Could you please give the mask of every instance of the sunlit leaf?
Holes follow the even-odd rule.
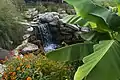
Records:
[[[77,71],[75,75],[74,80],[83,80],[84,77],[85,79],[86,80],[118,80],[120,77],[120,43],[116,42],[118,41],[113,40],[109,40],[107,41],[102,41],[94,47],[94,53],[91,54],[83,59],[84,65],[80,66]]]
[[[87,20],[92,22],[96,23],[97,27],[99,31],[106,31],[111,32],[111,29],[117,31],[119,30],[120,25],[119,21],[120,23],[120,17],[118,16],[116,15],[118,14],[113,13],[109,10],[104,7],[100,6],[96,4],[91,0],[75,0],[77,1],[71,0],[65,0],[65,1],[74,6],[75,9],[77,14],[78,15]]]
[[[93,52],[93,46],[92,48],[93,44],[91,43],[77,43],[79,44],[75,44],[65,47],[61,48],[51,52],[47,53],[47,55],[46,56],[50,59],[60,61],[71,61],[78,60],[82,60],[83,58],[84,57],[88,55]]]

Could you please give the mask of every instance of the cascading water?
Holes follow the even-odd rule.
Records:
[[[38,11],[33,11],[31,12],[32,16],[31,14],[31,16],[33,20],[33,21],[30,22],[30,26],[34,28],[33,33],[35,37],[36,35],[37,40],[41,40],[38,43],[42,44],[42,46],[46,52],[53,50],[55,50],[57,48],[62,46],[61,42],[62,44],[63,40],[65,43],[71,44],[71,42],[78,42],[78,37],[76,37],[76,35],[74,33],[79,31],[79,28],[75,26],[67,24],[61,21],[62,18],[66,16],[67,15],[60,15],[59,13],[53,12],[47,12],[43,14],[38,14],[34,16],[33,14],[35,14],[37,13],[32,13],[32,12],[36,12]]]
[[[40,37],[42,41],[44,49],[46,52],[53,50],[55,50],[58,46],[54,41],[53,43],[53,38],[50,30],[49,27],[48,23],[43,23],[45,24],[40,23],[38,27],[39,31]]]

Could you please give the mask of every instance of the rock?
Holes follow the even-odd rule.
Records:
[[[20,53],[24,55],[24,54],[31,53],[39,49],[37,45],[33,44],[28,42],[28,39],[24,41],[23,40],[22,44],[17,47],[14,51],[18,51],[20,52],[15,52],[16,54],[15,55],[21,54]]]
[[[27,45],[28,41],[28,39],[27,39],[23,41],[21,45],[17,46],[16,50],[21,50]]]
[[[36,10],[31,14],[34,16],[38,14],[38,11]]]
[[[10,51],[0,48],[0,60],[4,60],[6,56],[7,57],[10,57],[9,52]]]
[[[75,31],[79,31],[80,30],[76,25],[70,24],[66,24],[66,27],[70,28]]]
[[[34,18],[33,21],[36,22],[38,22],[36,21],[40,18]]]
[[[41,17],[40,15],[40,20],[43,22],[49,22],[53,21],[53,14],[48,14],[47,13],[43,14]]]
[[[33,24],[37,24],[38,22],[31,21],[30,23]]]
[[[60,13],[65,14],[66,14],[66,11],[64,10]]]
[[[23,49],[21,50],[25,52],[29,51],[33,51],[38,50],[38,46],[34,44],[28,43],[27,43]]]
[[[92,30],[90,28],[86,27],[81,27],[81,31],[84,32],[90,32]]]
[[[55,19],[59,20],[59,15],[56,15],[53,17],[55,21]]]
[[[39,14],[39,19],[43,22],[51,22],[55,19],[59,19],[59,14],[55,12],[47,12],[43,14]]]
[[[29,38],[30,36],[30,34],[25,34],[23,37],[24,40]]]
[[[37,24],[31,24],[31,27],[37,27],[39,25]]]
[[[6,66],[2,64],[0,64],[0,74],[2,75],[4,72],[4,68],[5,70]],[[0,77],[1,77],[1,76],[0,75]]]
[[[65,31],[63,32],[61,32],[61,34],[65,35],[69,35],[72,34]]]
[[[72,37],[72,35],[70,34],[68,35],[62,35],[62,39],[64,40],[68,40],[71,41]]]
[[[56,20],[51,21],[53,22],[49,22],[49,24],[54,26],[58,25],[58,21]]]
[[[61,14],[66,14],[66,11],[60,8],[59,10],[58,8],[58,12]]]
[[[31,31],[29,32],[33,31],[33,27],[30,27],[26,30],[29,31]]]
[[[58,32],[60,30],[56,27],[52,27],[51,31],[54,35],[54,32]]]
[[[37,9],[31,9],[26,13],[29,15],[31,15],[31,19],[30,20],[32,19],[31,23],[30,21],[30,26],[34,28],[32,29],[33,28],[29,28],[26,30],[31,31],[33,32],[33,36],[37,37],[35,38],[37,39],[33,40],[29,38],[30,42],[31,43],[32,43],[38,46],[38,48],[39,48],[43,49],[43,45],[44,41],[48,42],[50,41],[48,40],[55,42],[55,43],[59,44],[63,41],[67,43],[75,42],[78,41],[78,36],[76,36],[76,32],[77,32],[81,31],[86,32],[90,29],[85,28],[81,28],[76,25],[68,24],[63,22],[62,19],[63,18],[67,15],[69,14],[64,13],[66,12],[62,10],[60,11],[64,14],[60,14],[56,12],[45,12],[44,14],[40,14],[35,10]],[[52,47],[53,50],[54,45],[53,47],[52,42],[50,43],[51,45],[49,46],[44,46],[44,50],[47,51],[47,48],[49,51]],[[22,48],[24,52],[24,50],[26,51],[32,48],[33,47],[27,47],[24,49]],[[45,37],[43,37],[44,36],[42,35],[51,36],[50,39],[49,39]],[[40,43],[39,40],[43,42],[43,43]],[[46,41],[47,39],[48,41]]]
[[[59,18],[60,16],[60,19],[62,19],[67,16],[69,15],[67,14],[60,14]]]
[[[73,33],[75,31],[71,29],[72,28],[64,27],[60,27],[60,32],[63,33],[61,32]]]

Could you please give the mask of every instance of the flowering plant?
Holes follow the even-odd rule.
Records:
[[[6,62],[7,67],[6,68],[2,77],[2,80],[64,80],[68,79],[68,80],[70,79],[69,72],[70,68],[66,65],[64,63],[53,61],[48,59],[44,56],[41,55],[35,56],[31,54],[27,55],[26,54],[23,58],[19,56],[16,57],[18,58],[14,58]]]

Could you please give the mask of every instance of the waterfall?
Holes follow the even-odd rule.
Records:
[[[58,46],[53,40],[53,38],[49,27],[48,23],[43,23],[45,24],[40,23],[38,27],[39,31],[39,35],[43,44],[44,50],[47,52],[53,50],[55,50]]]

